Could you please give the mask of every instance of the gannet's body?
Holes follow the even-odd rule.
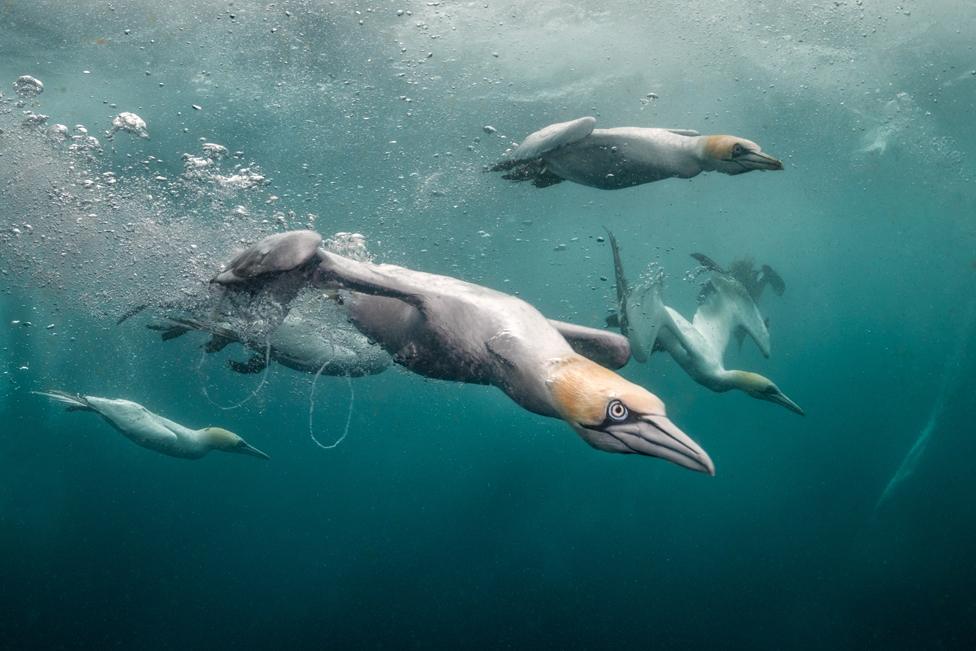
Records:
[[[218,352],[232,342],[239,342],[254,354],[245,362],[228,361],[229,368],[239,373],[255,373],[264,370],[267,361],[272,360],[290,369],[306,373],[355,377],[381,373],[391,365],[392,359],[382,348],[372,343],[355,328],[331,328],[323,332],[322,324],[316,323],[313,317],[297,310],[291,310],[266,338],[254,336],[234,329],[231,323],[213,323],[191,318],[172,317],[163,325],[150,325],[150,329],[161,330],[163,340],[170,340],[192,330],[211,332],[212,337],[203,348],[209,353]]]
[[[701,135],[693,130],[629,127],[595,129],[595,118],[586,117],[552,125],[531,134],[514,150],[509,158],[493,166],[490,170],[508,172],[502,178],[515,181],[531,180],[536,187],[547,187],[565,180],[602,189],[620,189],[673,177],[691,178],[705,171],[717,171],[733,175],[755,170],[780,170],[784,167],[780,161],[764,153],[756,143],[739,137],[722,135]]]
[[[716,392],[740,389],[755,398],[771,401],[802,415],[802,409],[791,400],[770,380],[756,373],[725,369],[723,358],[730,339],[736,331],[742,330],[754,340],[764,356],[768,357],[770,350],[769,332],[755,302],[743,285],[733,278],[719,273],[713,273],[710,283],[712,287],[690,322],[675,310],[663,303],[661,278],[643,281],[630,288],[624,273],[616,240],[611,233],[610,240],[613,252],[617,287],[619,323],[624,334],[630,339],[634,358],[643,361],[655,350],[665,350],[698,383]]]
[[[196,459],[202,457],[212,450],[241,453],[268,459],[267,455],[247,443],[237,435],[221,428],[211,427],[194,430],[151,412],[141,405],[127,400],[75,395],[53,390],[45,392],[33,392],[67,405],[69,411],[79,410],[96,412],[127,438],[142,447],[170,456],[188,459]]]
[[[571,344],[612,365],[622,365],[630,354],[625,339],[613,333],[549,321],[531,305],[516,297],[450,277],[416,271],[393,265],[381,265],[352,260],[318,248],[307,256],[297,255],[320,237],[309,231],[297,231],[259,242],[232,260],[227,269],[213,280],[234,291],[236,287],[253,288],[266,280],[292,285],[279,277],[305,278],[317,286],[342,290],[351,321],[366,335],[392,354],[397,363],[425,377],[497,386],[526,410],[564,420],[591,445],[606,451],[657,456],[698,471],[714,473],[714,466],[704,451],[666,417],[663,403],[654,395],[577,352]]]

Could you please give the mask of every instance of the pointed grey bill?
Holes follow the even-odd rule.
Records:
[[[770,395],[767,399],[770,401],[780,405],[800,415],[805,415],[804,410],[796,403],[780,391],[779,393]]]
[[[772,170],[784,170],[783,162],[762,152],[749,152],[735,158],[736,162],[748,164],[751,169]]]
[[[634,453],[662,458],[685,468],[715,476],[715,466],[707,453],[693,440],[664,415],[643,415],[637,421],[606,428],[606,432],[622,443]]]
[[[241,440],[233,450],[230,451],[253,456],[266,460],[270,459],[269,455],[252,446],[245,441]]]

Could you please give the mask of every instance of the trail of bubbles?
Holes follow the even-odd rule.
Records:
[[[324,369],[334,360],[330,359],[325,361],[316,373],[312,383],[309,398],[309,408],[308,412],[309,422],[309,433],[310,437],[315,444],[322,449],[329,450],[338,447],[346,438],[349,432],[354,405],[355,394],[351,378],[348,372],[344,374],[349,390],[349,401],[346,421],[342,435],[332,443],[328,444],[324,444],[319,441],[315,435],[313,425],[314,399],[316,384]]]

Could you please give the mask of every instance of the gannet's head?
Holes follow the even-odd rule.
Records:
[[[756,170],[783,170],[783,165],[781,161],[767,154],[763,153],[759,145],[747,139],[726,135],[711,135],[702,137],[701,153],[701,161],[704,168],[733,175]]]
[[[603,451],[659,457],[690,469],[714,475],[714,463],[699,445],[673,424],[666,415],[664,403],[655,395],[582,356],[574,355],[559,362],[550,375],[547,382],[555,406],[560,416],[590,445]]]
[[[802,408],[789,398],[769,379],[759,374],[746,371],[732,371],[733,386],[747,393],[752,397],[773,402],[801,415],[805,414]]]
[[[225,429],[217,427],[207,427],[202,430],[204,440],[208,442],[211,449],[237,453],[246,454],[267,460],[270,458],[267,454],[253,447],[236,434]]]

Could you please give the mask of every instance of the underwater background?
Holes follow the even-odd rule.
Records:
[[[532,648],[955,649],[976,647],[976,478],[976,393],[976,166],[976,2],[421,2],[0,0],[0,613],[0,644],[7,648]],[[663,398],[674,421],[708,451],[718,470],[714,479],[647,457],[612,455],[590,449],[564,423],[526,413],[495,388],[426,380],[398,368],[367,378],[314,377],[272,364],[267,377],[231,373],[224,362],[247,356],[239,347],[205,357],[198,332],[163,343],[145,315],[115,324],[132,305],[165,302],[206,283],[232,251],[268,233],[310,225],[320,232],[359,231],[375,258],[515,292],[554,318],[600,327],[615,299],[606,227],[617,234],[631,275],[653,261],[667,271],[666,300],[686,315],[695,309],[694,251],[725,263],[744,256],[777,269],[788,285],[782,298],[766,293],[760,308],[770,321],[772,356],[766,360],[750,342],[726,356],[727,365],[767,374],[807,411],[805,418],[736,392],[715,394],[696,384],[665,354],[621,372]],[[482,172],[515,141],[548,124],[585,115],[604,126],[662,126],[743,135],[784,161],[785,172],[728,177],[716,173],[608,192],[569,183],[541,190]],[[213,454],[192,464],[137,448],[92,414],[69,414],[29,391],[51,389],[131,399],[184,424],[226,426],[271,455],[271,461]],[[190,173],[204,141],[235,151],[218,172]],[[121,110],[144,117],[151,138],[106,133]],[[12,88],[20,74],[41,79],[45,92],[25,101]],[[77,139],[57,143],[44,130],[64,123]],[[341,436],[351,406],[348,438],[332,451],[314,445]],[[880,498],[922,433],[907,472]],[[51,116],[44,126],[23,125],[26,110]],[[76,124],[101,141],[90,148]]]

